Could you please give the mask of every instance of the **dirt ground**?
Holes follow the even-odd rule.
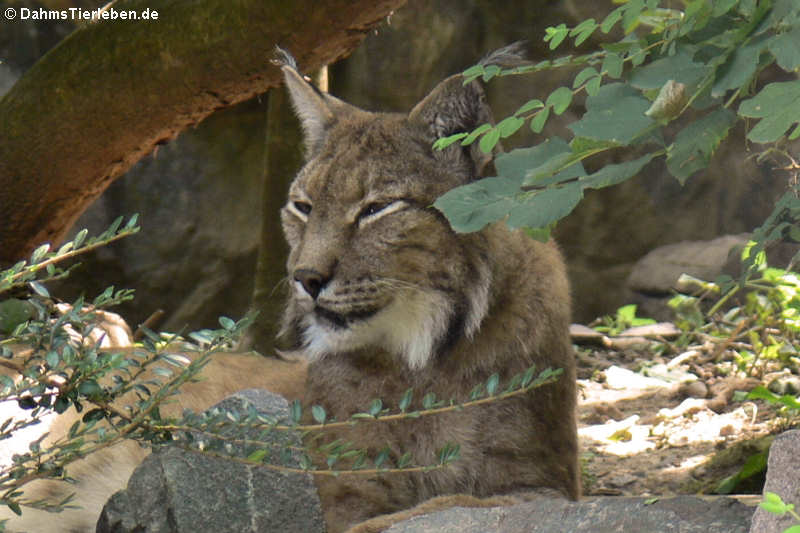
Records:
[[[736,475],[749,457],[766,450],[773,434],[786,428],[786,420],[778,416],[775,408],[762,401],[740,401],[734,398],[735,391],[748,391],[764,380],[741,377],[718,355],[711,357],[700,347],[677,354],[656,356],[646,342],[628,349],[615,350],[604,347],[580,347],[577,355],[580,396],[578,416],[584,479],[584,495],[662,496],[680,494],[713,493],[725,478]],[[763,477],[758,475],[734,484],[736,493],[760,493]]]

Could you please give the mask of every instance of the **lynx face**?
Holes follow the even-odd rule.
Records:
[[[311,157],[290,188],[289,199],[282,212],[284,230],[291,249],[287,267],[292,287],[287,324],[298,332],[307,355],[313,359],[375,346],[402,360],[413,370],[424,368],[433,355],[444,351],[458,338],[475,334],[487,312],[490,270],[488,264],[468,255],[443,216],[430,206],[444,191],[475,178],[477,170],[474,160],[458,146],[446,153],[436,153],[430,148],[436,137],[422,104],[408,116],[364,112],[316,91],[290,74],[286,78],[310,140],[307,147]]]

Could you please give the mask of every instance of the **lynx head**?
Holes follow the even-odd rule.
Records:
[[[437,197],[450,189],[475,179],[490,159],[477,148],[454,145],[440,152],[432,149],[435,139],[471,129],[491,120],[482,89],[476,82],[465,85],[459,75],[443,81],[408,114],[373,113],[361,110],[315,88],[287,61],[282,67],[292,102],[304,130],[307,162],[291,185],[288,200],[281,214],[284,231],[289,245],[288,278],[292,285],[283,328],[296,334],[311,360],[366,349],[394,357],[417,371],[463,336],[472,336],[479,328],[488,308],[490,271],[486,253],[466,245],[464,237],[455,234],[444,217],[431,206]]]

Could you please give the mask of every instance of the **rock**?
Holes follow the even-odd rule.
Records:
[[[515,506],[487,508],[454,508],[414,518],[398,523],[387,529],[385,533],[442,533],[457,530],[461,533],[549,533],[554,531],[604,533],[632,532],[687,533],[746,533],[754,510],[732,498],[725,497],[706,499],[693,496],[679,496],[652,500],[644,498],[611,497],[589,498],[576,502],[553,498],[541,498]]]
[[[800,459],[800,430],[786,431],[774,439],[770,447],[766,480],[763,491],[777,493],[785,503],[800,504]],[[795,520],[789,515],[780,516],[770,513],[759,507],[755,512],[750,530],[751,533],[780,533],[790,526],[795,525]]]
[[[611,366],[605,370],[606,382],[609,388],[614,389],[643,389],[669,387],[670,383],[659,379],[647,377],[618,366]]]
[[[581,324],[571,324],[569,329],[571,338],[574,343],[581,345],[590,345],[605,346],[607,347],[610,341],[607,336],[593,329]]]
[[[800,392],[800,377],[792,374],[787,374],[776,377],[770,381],[769,380],[768,389],[778,395],[785,395],[787,394],[795,396]]]
[[[682,273],[707,281],[712,281],[723,272],[731,250],[744,245],[750,238],[749,234],[722,236],[709,241],[686,241],[659,247],[647,254],[635,264],[627,280],[627,287],[634,291],[649,294],[667,294],[675,288]]]
[[[281,472],[173,447],[167,447],[150,455],[133,473],[126,489],[113,495],[104,508],[97,526],[97,533],[218,533],[224,531],[247,532],[273,531],[290,532],[324,532],[325,528],[321,508],[312,477],[307,474]],[[210,410],[246,412],[251,405],[260,414],[281,418],[288,416],[288,405],[285,399],[266,391],[248,389],[228,398]],[[299,436],[282,433],[275,438],[299,444]]]
[[[694,381],[685,382],[680,385],[678,391],[679,395],[688,398],[702,399],[707,398],[709,390],[707,386],[703,381],[696,380]]]
[[[633,327],[627,329],[618,334],[621,337],[660,337],[666,339],[672,339],[676,338],[682,333],[680,329],[676,327],[673,323],[667,322],[658,322],[660,323]]]

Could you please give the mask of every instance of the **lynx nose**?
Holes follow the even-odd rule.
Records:
[[[329,280],[329,278],[317,271],[312,269],[299,269],[294,272],[294,279],[300,283],[301,283],[306,292],[315,300],[322,289]]]

